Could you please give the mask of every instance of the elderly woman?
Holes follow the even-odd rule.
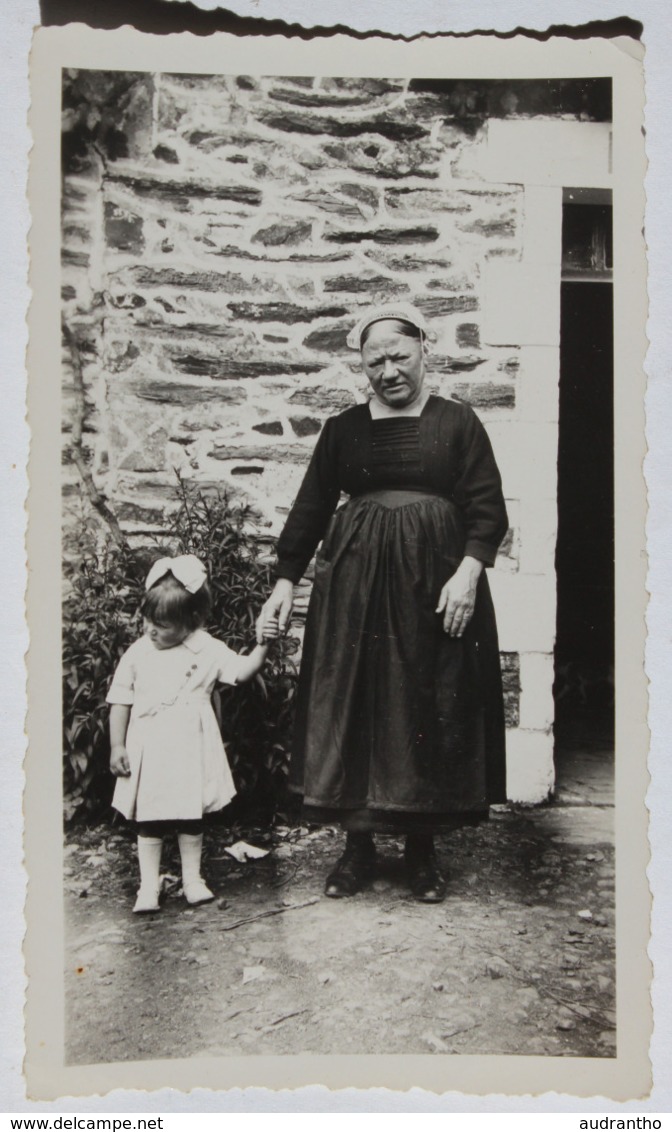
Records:
[[[260,639],[268,620],[287,628],[294,592],[319,543],[300,674],[291,775],[292,789],[303,794],[307,820],[339,823],[347,833],[345,851],[326,880],[326,896],[345,897],[358,892],[375,874],[374,832],[405,834],[405,860],[410,891],[419,901],[441,902],[447,888],[434,854],[433,833],[475,823],[487,817],[489,804],[505,801],[504,721],[496,623],[484,567],[491,566],[508,525],[500,478],[486,432],[470,406],[430,394],[424,389],[427,329],[421,313],[405,303],[370,310],[349,335],[348,345],[360,351],[372,398],[327,420],[278,543],[277,582],[257,622]]]

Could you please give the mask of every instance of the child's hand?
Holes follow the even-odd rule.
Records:
[[[257,643],[261,645],[264,639],[265,632],[269,625],[278,624],[278,633],[273,635],[284,635],[288,627],[292,609],[293,601],[294,585],[289,579],[278,578],[272,593],[265,603],[256,621],[256,631]]]
[[[266,622],[263,628],[263,641],[266,642],[278,639],[280,636],[279,619],[277,614]]]
[[[126,777],[130,775],[130,764],[127,751],[125,745],[116,745],[111,748],[110,769],[112,774],[118,777]]]

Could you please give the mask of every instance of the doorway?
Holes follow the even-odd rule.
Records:
[[[555,771],[561,787],[576,759],[590,754],[602,762],[613,759],[614,727],[614,516],[613,489],[613,315],[611,194],[605,191],[568,189],[564,192],[563,215],[558,476],[558,533],[556,550],[557,608],[555,659]]]

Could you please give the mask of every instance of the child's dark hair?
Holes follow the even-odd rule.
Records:
[[[210,612],[212,598],[207,581],[194,593],[190,593],[171,573],[167,573],[158,580],[145,595],[140,608],[140,615],[155,624],[165,624],[173,625],[192,631],[200,627],[206,622]]]

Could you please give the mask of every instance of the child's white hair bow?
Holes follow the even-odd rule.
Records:
[[[201,561],[194,554],[185,554],[174,558],[166,557],[157,560],[152,566],[146,578],[145,589],[150,590],[154,584],[167,574],[170,573],[192,594],[198,591],[207,579],[207,572]]]

